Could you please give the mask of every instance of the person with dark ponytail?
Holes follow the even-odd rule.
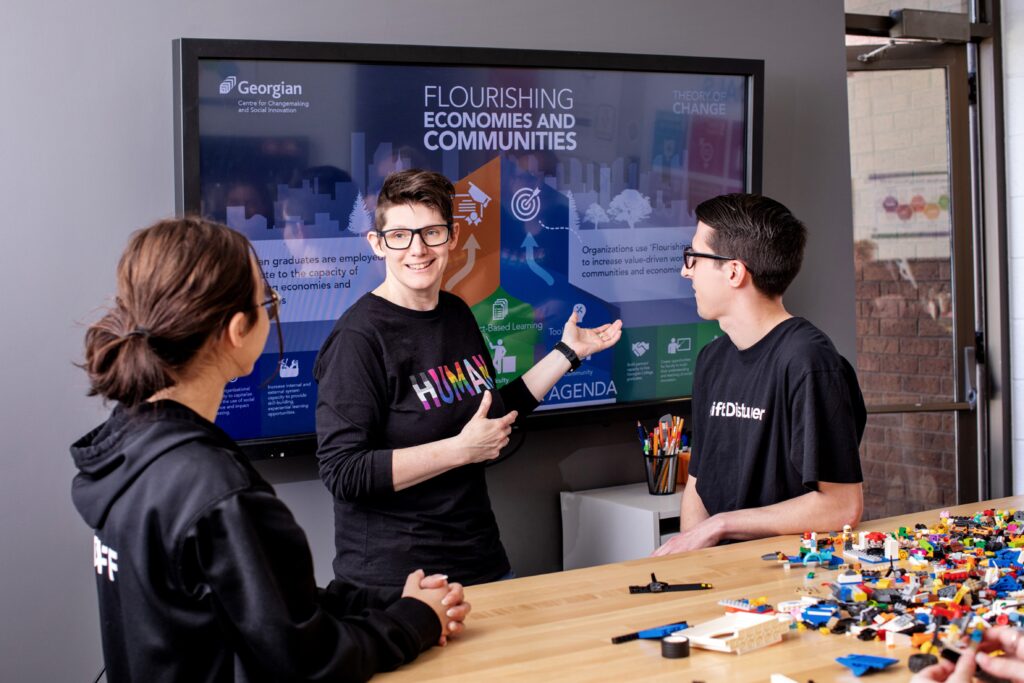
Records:
[[[94,394],[117,403],[109,419],[70,447],[78,472],[71,487],[74,504],[93,532],[93,568],[97,584],[105,665],[108,681],[361,681],[414,659],[420,652],[462,630],[469,608],[460,585],[440,575],[410,574],[401,590],[365,589],[335,580],[325,589],[316,588],[309,544],[290,512],[223,431],[213,424],[227,381],[250,373],[264,348],[279,297],[267,285],[252,247],[239,232],[195,217],[162,221],[133,235],[118,265],[117,296],[108,312],[86,332],[84,364]]]

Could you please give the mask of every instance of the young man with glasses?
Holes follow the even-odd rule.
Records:
[[[611,347],[621,336],[620,320],[594,329],[578,329],[575,313],[566,323],[560,343],[521,377],[495,391],[495,368],[472,311],[462,299],[440,289],[444,272],[459,237],[459,226],[453,223],[453,185],[442,174],[411,169],[388,176],[380,192],[375,213],[375,229],[367,235],[374,252],[385,260],[385,281],[361,298],[342,316],[321,349],[313,372],[320,386],[317,409],[318,456],[321,477],[335,498],[336,575],[365,585],[400,586],[411,569],[425,568],[467,585],[509,577],[511,570],[489,501],[483,467],[508,443],[511,426],[519,414],[529,413],[565,373],[578,367],[580,359]]]
[[[689,481],[684,491],[681,508],[681,531],[654,553],[664,555],[734,541],[814,530],[836,530],[859,522],[863,507],[862,480],[858,448],[867,418],[855,371],[823,332],[804,319],[790,315],[781,298],[800,269],[807,229],[783,204],[759,195],[733,194],[710,199],[697,206],[698,227],[691,244],[684,249],[683,277],[691,280],[700,317],[718,321],[725,335],[704,347],[697,360],[692,401],[693,450]]]

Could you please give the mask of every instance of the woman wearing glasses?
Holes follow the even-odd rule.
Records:
[[[565,373],[577,367],[580,359],[610,347],[621,337],[620,320],[594,329],[578,329],[575,314],[566,322],[561,342],[520,378],[495,391],[495,372],[487,346],[467,303],[440,288],[449,255],[458,245],[458,226],[452,224],[454,186],[442,174],[412,169],[389,175],[378,196],[375,219],[376,229],[367,235],[374,252],[385,260],[386,276],[380,286],[357,301],[340,319],[320,350],[314,372],[319,384],[317,415],[318,451],[321,477],[335,498],[336,577],[368,585],[398,586],[411,568],[421,567],[471,585],[512,575],[489,502],[483,464],[497,457],[517,416],[529,412]]]
[[[133,235],[118,267],[118,292],[112,309],[86,332],[84,369],[88,372],[92,393],[117,402],[110,419],[71,446],[78,473],[71,488],[74,504],[94,532],[93,562],[98,590],[105,664],[109,681],[365,680],[377,671],[395,668],[460,627],[469,610],[459,585],[417,571],[405,578],[403,591],[368,590],[335,581],[325,590],[316,589],[308,541],[288,510],[224,432],[213,424],[227,381],[251,372],[264,347],[278,305],[245,238],[224,226],[192,218],[163,221]]]

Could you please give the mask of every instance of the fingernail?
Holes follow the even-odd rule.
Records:
[[[449,617],[454,618],[455,614],[455,610],[453,609],[449,609],[445,614]]]
[[[442,599],[441,603],[444,607],[450,605],[450,601],[448,597],[446,597]]]

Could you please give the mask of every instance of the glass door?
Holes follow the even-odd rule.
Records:
[[[975,359],[975,304],[967,70],[964,45],[923,44],[855,45],[847,47],[856,285],[858,372],[869,415],[861,450],[865,479],[865,520],[978,500],[977,397]]]

